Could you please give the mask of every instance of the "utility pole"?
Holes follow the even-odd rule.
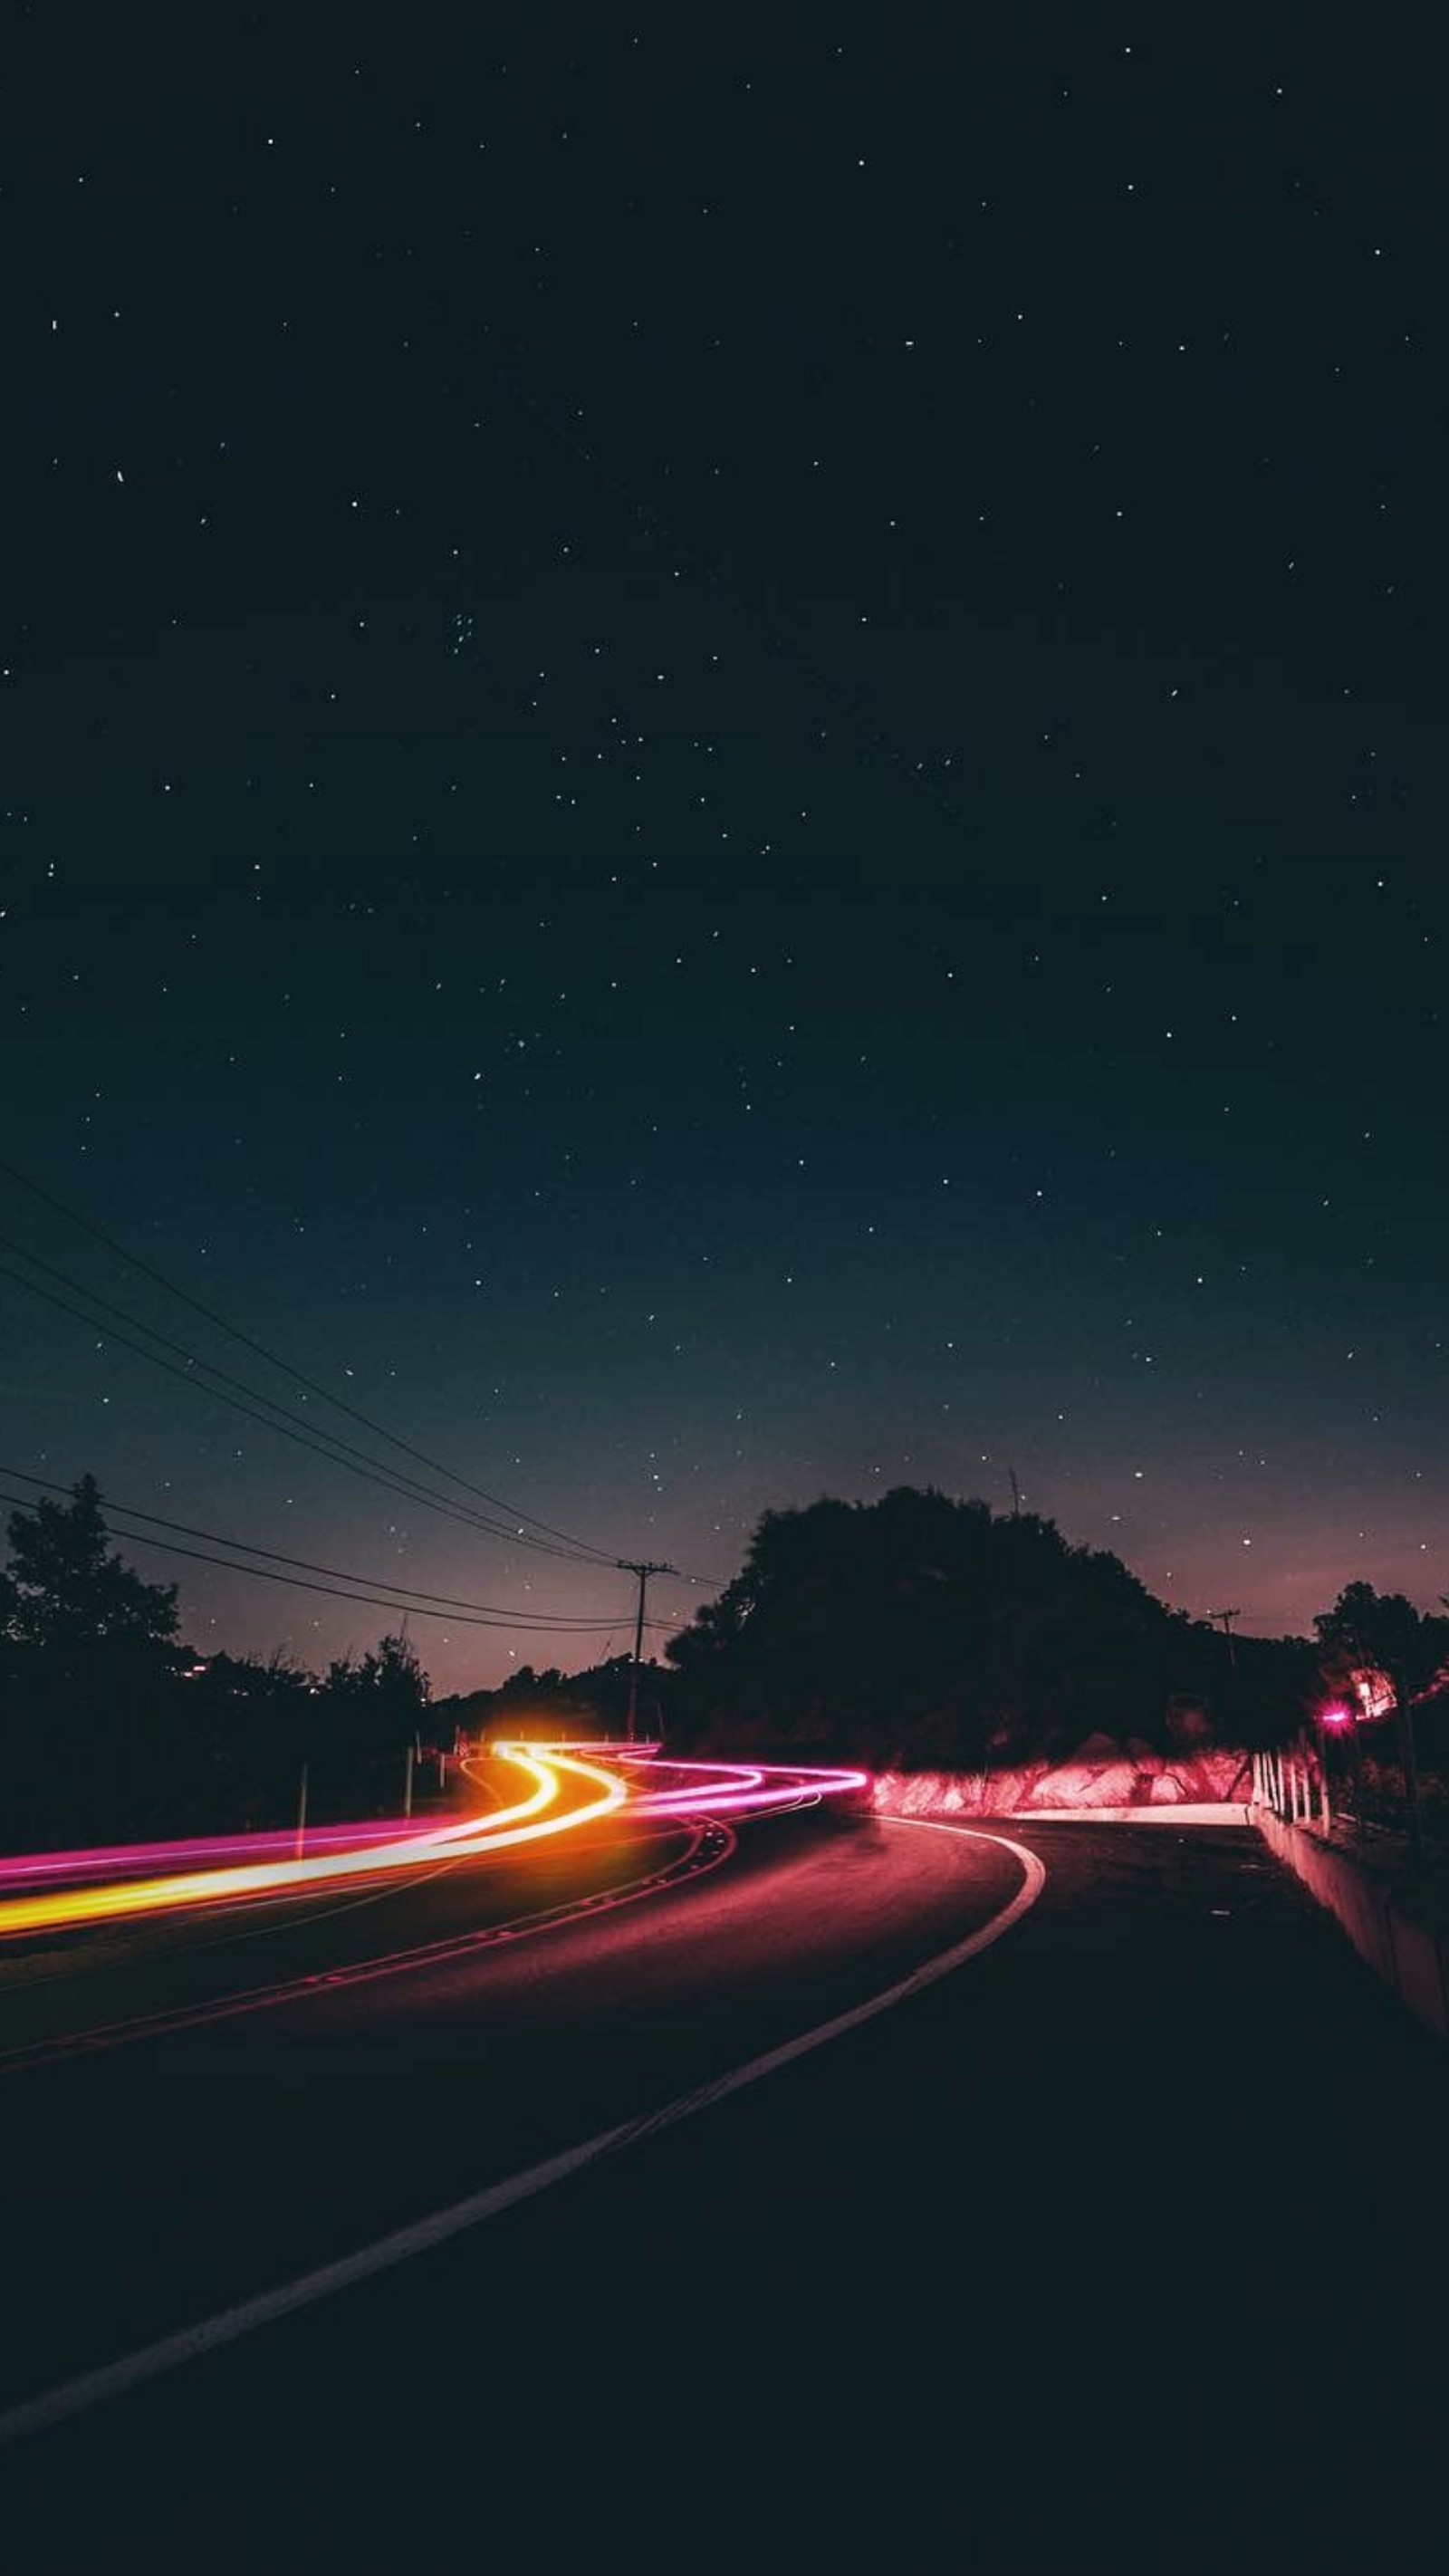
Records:
[[[1219,1609],[1206,1615],[1211,1622],[1221,1622],[1228,1645],[1230,1669],[1235,1676],[1236,1670],[1235,1649],[1231,1631],[1231,1622],[1242,1614],[1237,1607]]]
[[[1020,1518],[1021,1496],[1017,1477],[1014,1468],[1007,1468],[1012,1492],[1013,1504],[1013,1518]]]
[[[637,1577],[639,1587],[633,1656],[631,1665],[627,1720],[627,1739],[632,1744],[635,1739],[639,1673],[641,1660],[647,1581],[651,1576],[673,1574],[678,1571],[667,1563],[648,1561],[616,1560],[619,1570],[628,1571]]]

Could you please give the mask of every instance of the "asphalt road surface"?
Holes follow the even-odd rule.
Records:
[[[27,1945],[5,1960],[0,2056],[7,2217],[0,2403],[10,2408],[269,2297],[267,2321],[0,2448],[6,2559],[17,2570],[259,2570],[740,2571],[1440,2569],[1449,2532],[1442,2450],[1449,2068],[1249,1831],[1035,1825],[983,1835],[807,1813],[714,1830],[608,1823],[549,1854],[406,1873],[389,1885]],[[286,2286],[412,2228],[426,2248],[288,2310]],[[961,1952],[957,1966],[803,2054],[790,2044]],[[524,2199],[509,2187],[618,2131],[614,2144]],[[723,2094],[710,2088],[774,2051],[784,2061]],[[430,2232],[430,2220],[466,2204],[474,2223]]]

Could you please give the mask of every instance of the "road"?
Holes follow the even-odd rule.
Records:
[[[0,2450],[11,2558],[19,2570],[400,2570],[458,2558],[529,2576],[567,2570],[1428,2568],[1442,2564],[1444,2531],[1431,2528],[1441,2383],[1417,2355],[1445,2305],[1446,2066],[1249,1832],[1035,1825],[982,1834],[808,1813],[722,1820],[608,1818],[543,1854],[427,1866],[338,1894],[73,1936],[10,1961],[0,2032],[9,2211],[3,2399],[12,2406],[416,2229],[425,2246]],[[955,1968],[800,2055],[789,2045],[960,1953]],[[510,2200],[516,2179],[618,2130],[623,2136],[551,2187]],[[714,2099],[708,2088],[775,2051],[786,2061]],[[639,2118],[684,2103],[689,2114],[640,2133]]]

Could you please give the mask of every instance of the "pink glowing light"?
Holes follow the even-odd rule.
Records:
[[[568,1833],[624,1809],[630,1816],[674,1822],[789,1809],[869,1787],[864,1771],[822,1766],[675,1761],[656,1746],[613,1746],[587,1741],[545,1745],[495,1741],[492,1752],[526,1774],[531,1792],[510,1806],[459,1821],[330,1826],[314,1831],[302,1856],[290,1831],[19,1856],[0,1864],[0,1936],[31,1933],[309,1889],[331,1882],[414,1867],[421,1861],[474,1858]]]
[[[1395,1705],[1394,1688],[1388,1675],[1372,1667],[1356,1668],[1349,1677],[1353,1693],[1359,1704],[1358,1714],[1365,1721],[1375,1721],[1389,1714]]]
[[[0,1935],[24,1934],[200,1905],[304,1890],[330,1881],[412,1867],[419,1858],[446,1860],[483,1855],[556,1836],[602,1818],[625,1803],[628,1785],[618,1774],[557,1752],[542,1760],[524,1745],[499,1743],[494,1752],[530,1776],[535,1785],[527,1797],[487,1815],[425,1829],[410,1839],[290,1858],[271,1853],[259,1860],[137,1879],[125,1877],[66,1887],[28,1886],[23,1893],[0,1896]],[[594,1793],[578,1804],[560,1805],[565,1775]]]
[[[296,1853],[296,1827],[268,1831],[75,1849],[0,1857],[0,1893],[50,1884],[69,1884],[99,1877],[116,1878],[222,1865],[232,1860],[254,1862]],[[412,1822],[361,1822],[314,1826],[305,1832],[306,1853],[383,1848],[397,1842],[422,1839],[437,1829],[429,1819]]]
[[[1321,1709],[1318,1713],[1319,1722],[1322,1726],[1336,1728],[1353,1724],[1353,1713],[1349,1707],[1340,1702]]]
[[[631,1771],[647,1769],[647,1781],[631,1782],[629,1813],[657,1818],[764,1812],[867,1788],[870,1776],[862,1771],[833,1767],[678,1761],[658,1748],[594,1747]],[[654,1787],[662,1775],[681,1775],[681,1786]]]

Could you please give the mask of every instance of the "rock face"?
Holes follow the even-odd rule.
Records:
[[[1148,1802],[1141,1785],[1145,1776],[1140,1766],[1124,1756],[1115,1760],[1099,1757],[1095,1759],[1077,1760],[1051,1769],[1035,1783],[1028,1803],[1033,1809],[1115,1807]]]
[[[1069,1761],[1052,1765],[1041,1763],[970,1773],[882,1773],[875,1781],[875,1805],[883,1810],[904,1815],[982,1815],[1232,1802],[1244,1798],[1249,1774],[1248,1756],[1232,1749],[1206,1748],[1172,1755],[1125,1749],[1101,1734],[1088,1738]]]

